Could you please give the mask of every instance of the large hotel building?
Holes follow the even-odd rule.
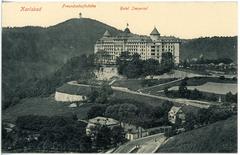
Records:
[[[171,52],[173,56],[176,65],[177,64],[179,63],[179,51],[180,39],[170,36],[161,36],[157,29],[154,26],[154,28],[150,34],[150,36],[132,34],[129,29],[130,28],[127,28],[121,33],[115,36],[112,36],[107,30],[103,35],[103,37],[98,40],[95,45],[94,49],[94,53],[103,54],[105,54],[105,59],[107,54],[107,59],[101,61],[101,63],[106,64],[115,64],[116,62],[117,57],[119,57],[121,53],[127,51],[131,55],[135,53],[139,54],[141,59],[143,60],[152,59],[150,58],[157,60],[161,63],[162,53],[167,52]]]

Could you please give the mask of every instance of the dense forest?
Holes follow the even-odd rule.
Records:
[[[180,46],[180,59],[182,60],[194,58],[198,58],[202,55],[205,58],[209,59],[213,59],[228,58],[232,60],[236,63],[237,63],[237,36],[233,37],[211,37],[199,38],[195,39],[183,40],[182,44]]]
[[[78,57],[83,54],[89,55],[93,53],[94,44],[103,34],[107,30],[113,35],[115,35],[121,31],[95,20],[84,18],[80,19],[71,19],[56,25],[47,28],[39,27],[30,27],[30,26],[18,28],[3,28],[2,33],[2,86],[3,108],[7,108],[9,105],[18,103],[19,99],[26,97],[34,96],[42,94],[46,95],[54,91],[55,87],[68,80],[80,75],[73,75],[73,72],[82,72],[80,65],[84,65],[79,62],[86,58]],[[225,58],[225,57],[233,59],[235,62],[237,59],[237,37],[214,37],[212,38],[203,38],[188,40],[184,40],[180,48],[181,52],[180,53],[181,59],[197,57],[201,54],[208,58]],[[35,87],[35,91],[31,89]]]

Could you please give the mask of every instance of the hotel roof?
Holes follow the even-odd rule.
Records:
[[[156,28],[155,26],[154,28],[150,34],[151,35],[160,35],[160,34]]]

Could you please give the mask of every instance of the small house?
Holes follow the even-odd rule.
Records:
[[[169,122],[171,122],[173,124],[179,124],[177,123],[183,124],[185,121],[185,116],[186,116],[182,109],[182,107],[173,106],[168,113],[168,118]]]
[[[110,128],[111,129],[116,126],[120,126],[120,122],[116,120],[111,118],[101,117],[96,117],[92,119],[90,119],[88,120],[88,124],[86,128],[86,133],[87,135],[91,135],[92,131],[93,128],[98,125],[102,126],[104,125]]]
[[[132,140],[148,136],[149,135],[148,131],[144,129],[141,127],[137,127],[133,125],[129,125],[127,128],[125,125],[124,129],[126,133],[125,138],[129,140]]]

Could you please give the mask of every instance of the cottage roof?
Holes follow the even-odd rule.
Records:
[[[111,125],[115,125],[119,124],[119,121],[116,120],[111,118],[103,117],[96,117],[92,119],[89,119],[89,123],[97,124],[110,126]]]
[[[176,113],[175,114],[179,112],[179,111],[182,107],[173,106],[170,110],[170,112]]]

